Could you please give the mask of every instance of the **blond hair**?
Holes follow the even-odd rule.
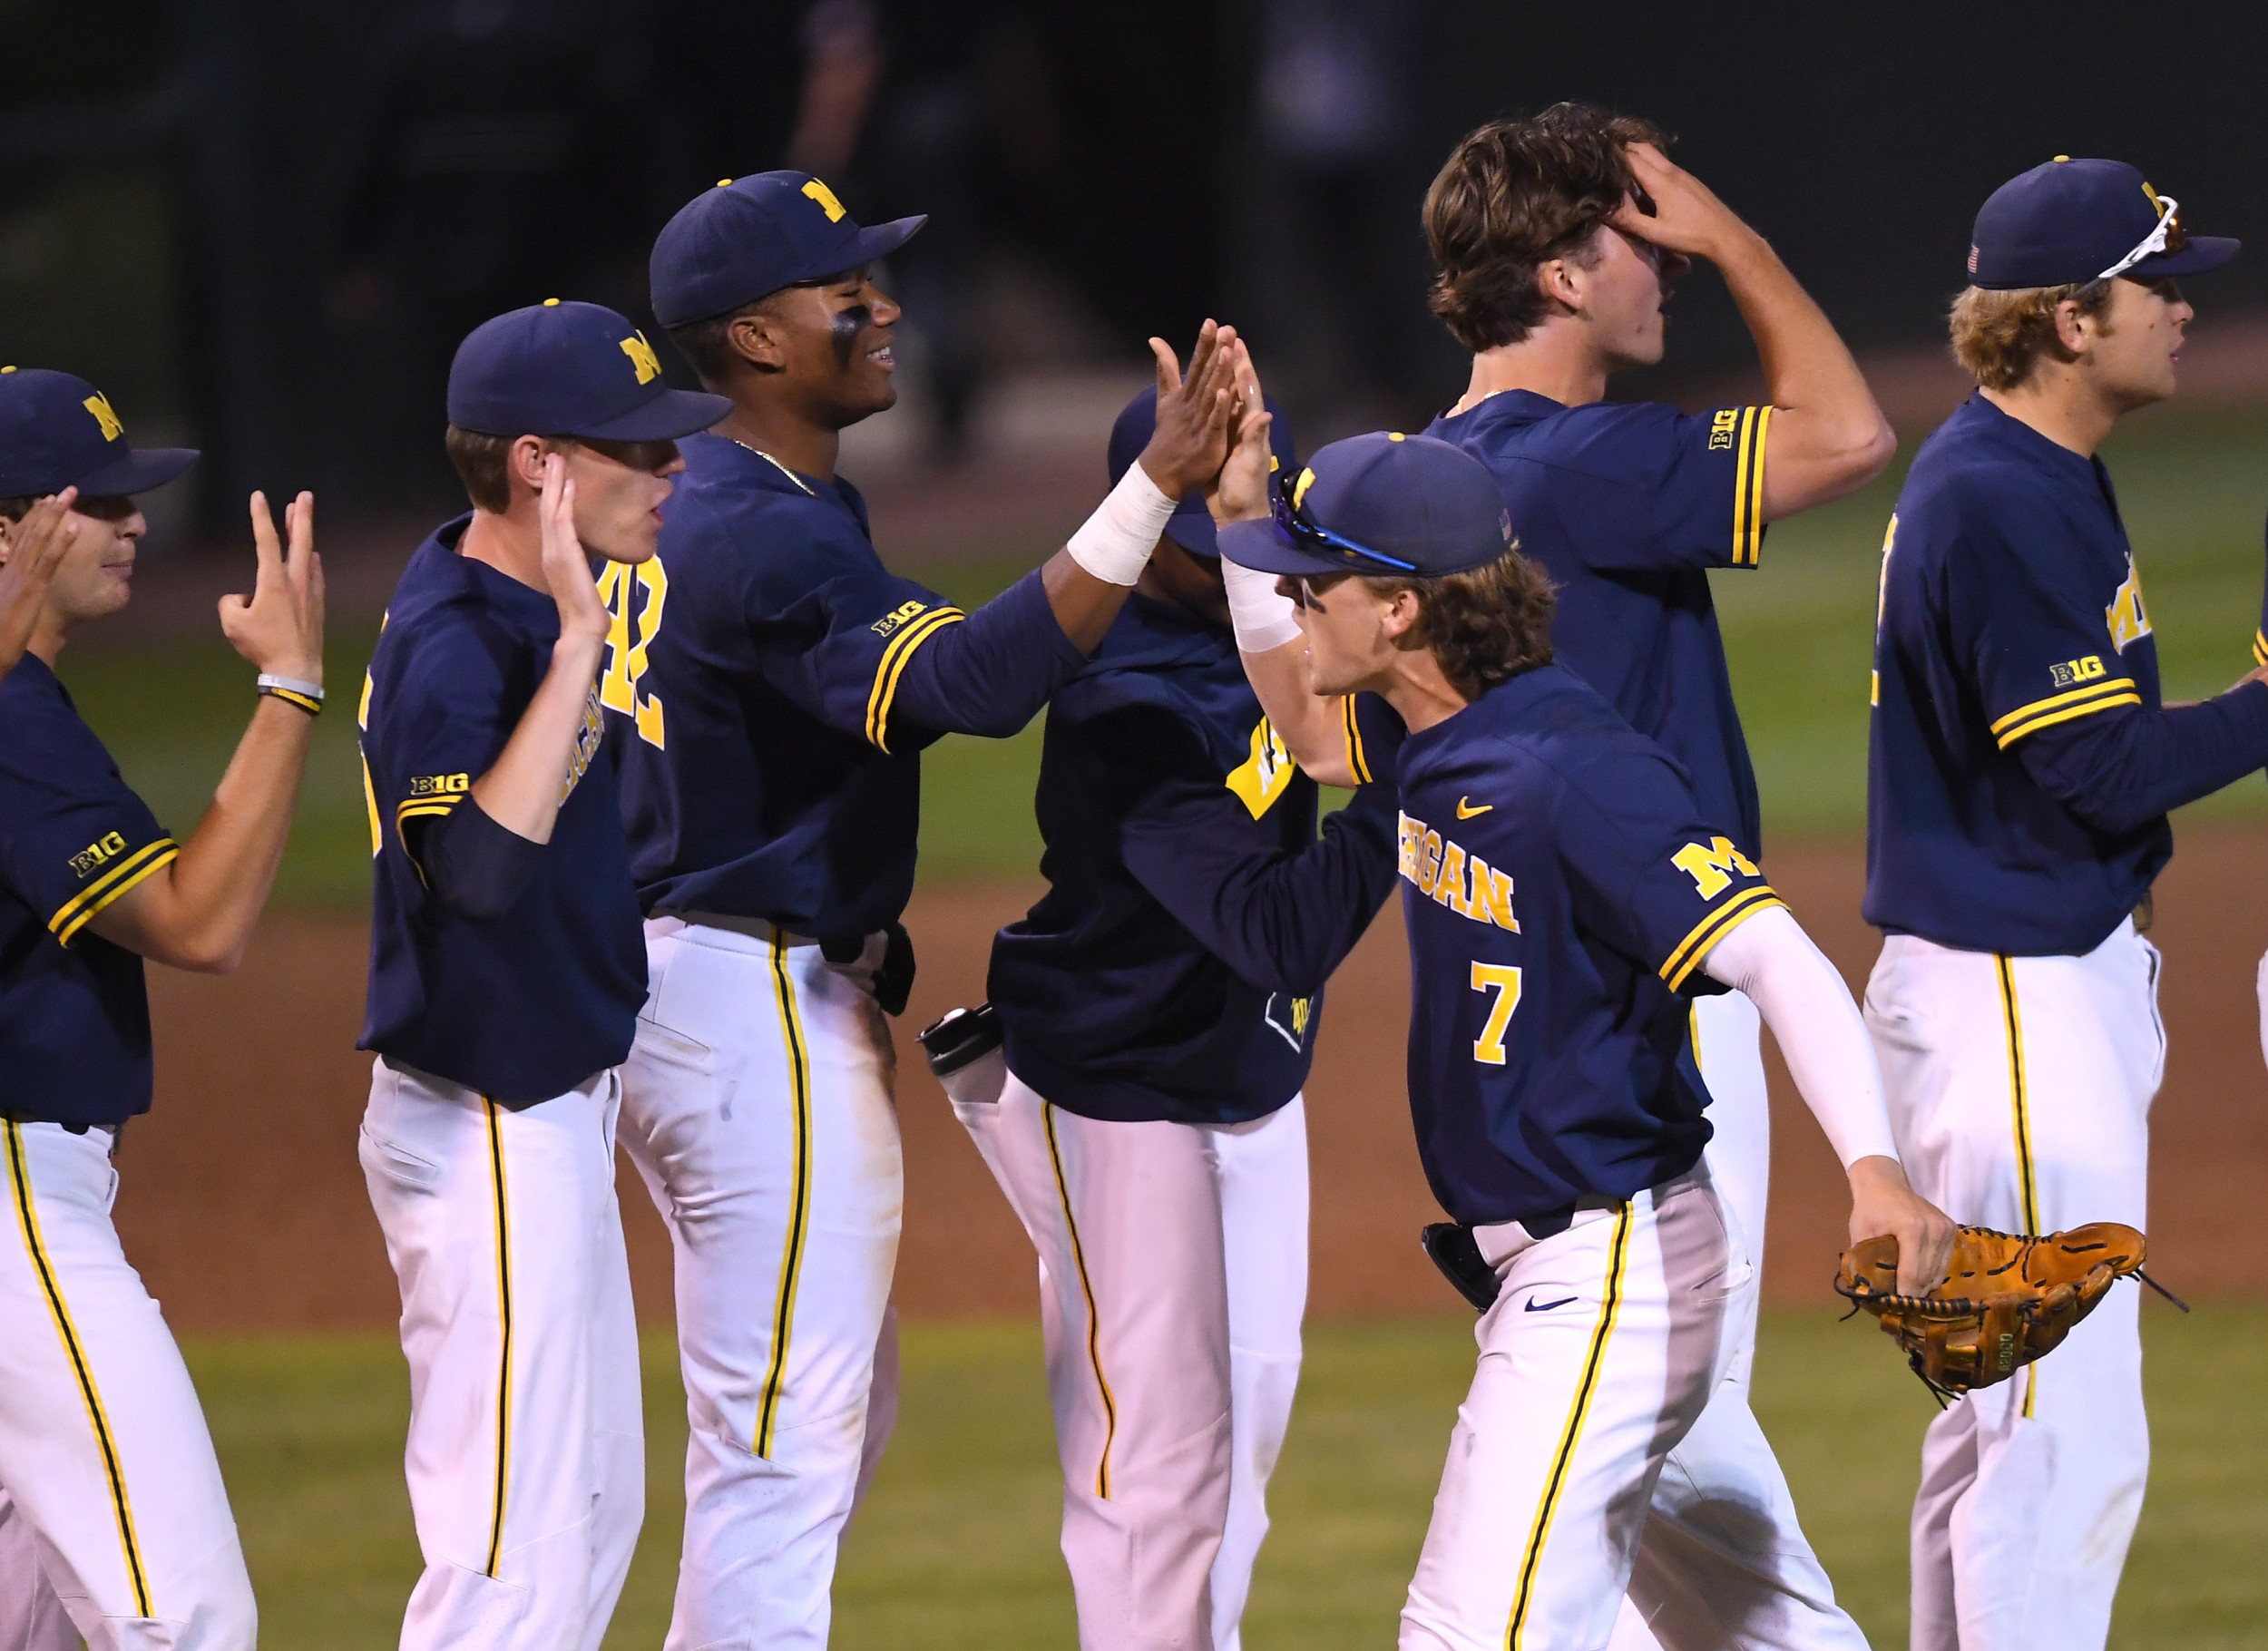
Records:
[[[2011,390],[2028,377],[2042,356],[2067,362],[2075,358],[2057,336],[2056,311],[2065,300],[2076,301],[2080,315],[2101,319],[2108,314],[2113,282],[2100,278],[2087,282],[1996,291],[1970,286],[1954,299],[1950,314],[1950,342],[1955,359],[1986,389]]]

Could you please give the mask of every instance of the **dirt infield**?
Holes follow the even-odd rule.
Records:
[[[358,922],[280,919],[267,924],[244,971],[220,981],[152,971],[161,1073],[155,1113],[126,1132],[118,1216],[127,1249],[181,1330],[378,1326],[395,1316],[394,1285],[362,1186],[354,1144],[369,1069],[351,1047],[358,1026],[367,935]],[[2156,939],[2166,953],[2162,999],[2172,1051],[2154,1123],[2152,1270],[2176,1291],[2268,1294],[2259,1212],[2268,1190],[2268,1084],[2258,1041],[2253,972],[2268,938],[2268,837],[2194,831],[2158,888]],[[1407,988],[1397,909],[1391,906],[1334,982],[1309,1099],[1314,1169],[1313,1307],[1325,1314],[1461,1310],[1417,1251],[1416,1227],[1437,1216],[1410,1147],[1401,1063]],[[908,1187],[898,1294],[907,1314],[934,1316],[1026,1313],[1036,1298],[1031,1250],[920,1060],[911,1032],[950,1005],[980,998],[991,933],[1029,902],[1029,886],[988,884],[924,894],[908,917],[922,954],[921,982],[899,1031]],[[1842,1236],[1841,1176],[1774,1063],[1774,1197],[1767,1251],[1766,1286],[1780,1299],[1821,1300]],[[1856,915],[1862,867],[1850,849],[1785,849],[1772,857],[1772,879],[1850,979],[1862,982],[1876,942]],[[669,1314],[667,1242],[634,1176],[622,1186],[641,1310],[653,1318]]]

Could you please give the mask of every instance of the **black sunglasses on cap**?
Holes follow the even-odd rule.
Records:
[[[1403,572],[1417,572],[1415,563],[1392,557],[1335,533],[1303,518],[1289,498],[1278,487],[1272,494],[1272,517],[1277,528],[1300,545],[1357,564],[1366,563],[1388,570]]]

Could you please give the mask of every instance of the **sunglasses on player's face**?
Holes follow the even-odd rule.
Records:
[[[1272,498],[1272,515],[1276,527],[1302,547],[1349,562],[1353,571],[1416,572],[1416,564],[1384,554],[1325,529],[1304,518],[1291,500],[1279,491]]]
[[[1290,586],[1289,596],[1295,608],[1305,611],[1315,611],[1321,608],[1320,598],[1330,590],[1343,583],[1354,575],[1348,574],[1292,576],[1285,581]]]

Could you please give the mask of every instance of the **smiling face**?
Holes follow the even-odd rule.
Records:
[[[146,520],[132,497],[79,499],[67,518],[78,530],[55,569],[46,600],[44,627],[65,633],[79,625],[117,612],[128,605],[138,542],[146,531]],[[0,552],[11,551],[12,522],[0,535]]]
[[[2108,309],[2095,322],[2087,350],[2087,367],[2105,398],[2125,409],[2136,408],[2171,397],[2176,387],[2179,354],[2194,311],[2172,279],[2140,280],[2124,278],[2112,281]]]
[[[655,555],[662,519],[660,507],[674,490],[674,478],[686,465],[674,441],[613,442],[585,438],[560,444],[569,476],[575,484],[574,518],[577,534],[587,549],[613,562],[641,562]]]
[[[786,400],[807,422],[837,431],[891,406],[895,403],[894,328],[903,310],[875,285],[869,269],[863,267],[824,280],[780,289],[730,324],[732,348],[768,378],[767,393]]]

